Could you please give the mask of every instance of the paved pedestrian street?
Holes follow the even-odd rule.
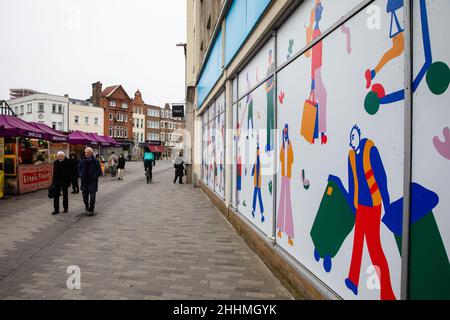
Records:
[[[154,183],[146,185],[142,162],[127,163],[125,181],[111,181],[109,177],[101,178],[100,189],[97,195],[96,216],[90,217],[84,215],[84,205],[80,195],[69,195],[69,213],[52,216],[52,202],[43,191],[0,201],[0,299],[292,299],[292,297],[257,256],[249,248],[203,193],[189,185],[172,184],[173,168],[171,162],[160,161],[154,169]],[[71,275],[66,269],[71,266],[79,267],[81,278],[81,289],[69,290],[67,283]]]

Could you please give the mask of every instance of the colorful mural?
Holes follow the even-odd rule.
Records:
[[[279,246],[343,299],[393,300],[401,297],[402,234],[404,178],[405,132],[404,86],[405,73],[403,0],[375,0],[369,5],[381,8],[380,28],[370,29],[367,23],[373,11],[363,9],[277,73],[277,92],[274,86],[274,43],[271,39],[239,74],[233,123],[234,128],[235,172],[233,182],[238,212],[269,237],[274,236]],[[446,36],[450,3],[437,0],[414,0],[413,51],[413,138],[410,264],[410,299],[449,299],[450,267],[448,255],[450,248],[450,196],[448,186],[450,179],[450,147],[449,69],[450,49]],[[303,2],[277,33],[278,64],[290,59],[305,45],[316,40],[341,17],[360,4],[360,0],[339,1],[325,0],[312,0]],[[268,80],[257,86],[262,77],[257,70],[267,70]],[[276,162],[277,177],[271,167]]]
[[[397,91],[387,94],[383,85],[378,83],[372,85],[372,82],[388,63],[404,54],[404,28],[401,24],[397,15],[404,5],[404,0],[387,0],[386,12],[390,15],[390,23],[389,36],[392,41],[392,46],[383,56],[374,70],[367,69],[365,73],[366,83],[366,88],[371,90],[367,95],[365,101],[365,108],[367,112],[372,115],[376,114],[379,110],[381,105],[385,105],[404,100],[405,96],[405,91],[403,88]],[[423,65],[413,81],[412,88],[413,92],[416,91],[425,77],[430,91],[437,95],[443,94],[448,88],[450,81],[450,70],[447,64],[439,61],[433,63],[433,58],[428,16],[427,0],[418,0],[420,7],[420,17],[419,19],[421,27],[421,38],[424,54],[424,61]]]

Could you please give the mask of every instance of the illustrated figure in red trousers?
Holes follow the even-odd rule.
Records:
[[[358,286],[360,277],[362,257],[365,239],[368,251],[372,262],[375,268],[381,287],[381,300],[395,300],[396,298],[392,288],[390,276],[389,266],[381,245],[380,232],[382,205],[389,206],[390,200],[387,184],[387,176],[378,150],[372,141],[367,139],[361,139],[361,130],[355,125],[352,129],[350,135],[350,149],[348,160],[349,191],[350,197],[354,202],[356,213],[353,248],[350,268],[348,277],[345,281],[346,286],[356,295],[358,294]]]

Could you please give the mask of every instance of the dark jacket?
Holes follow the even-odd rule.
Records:
[[[79,174],[78,169],[80,160],[79,160],[76,158],[70,158],[71,164],[72,164],[73,172],[73,178],[78,178],[79,176]]]
[[[120,169],[124,169],[125,167],[125,158],[119,157],[118,161],[118,165],[117,168]]]
[[[177,177],[178,176],[184,176],[184,162],[183,162],[179,164],[174,164],[175,169]]]
[[[74,173],[72,163],[68,158],[66,158],[62,161],[56,160],[53,164],[53,177],[52,184],[55,186],[67,187],[71,184],[72,178]]]
[[[80,161],[79,168],[79,175],[81,178],[81,190],[86,191],[90,193],[94,193],[98,191],[98,177],[102,175],[100,163],[96,158],[92,158],[91,163],[87,165],[88,160],[84,159]]]

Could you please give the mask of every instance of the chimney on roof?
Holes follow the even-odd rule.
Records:
[[[100,81],[96,81],[98,82],[92,84],[92,93],[91,102],[92,102],[94,106],[99,106],[99,102],[102,91],[102,84]]]

